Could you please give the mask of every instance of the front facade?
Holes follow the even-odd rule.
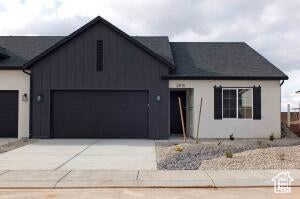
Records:
[[[268,138],[272,133],[276,138],[280,138],[281,134],[280,115],[280,81],[252,80],[183,80],[170,80],[169,85],[170,89],[178,89],[179,86],[184,88],[187,92],[193,93],[189,96],[190,100],[190,108],[186,114],[190,114],[190,119],[187,121],[192,137],[196,137],[198,125],[201,100],[202,97],[202,106],[199,129],[198,133],[200,138],[229,138],[229,135],[233,134],[237,138]],[[242,116],[241,111],[237,110],[238,106],[233,108],[233,115],[229,116],[225,113],[226,109],[223,103],[221,119],[214,119],[214,85],[222,85],[222,91],[224,92],[233,91],[232,92],[244,90],[248,90],[250,98],[248,108],[245,112],[247,113]],[[261,119],[253,119],[253,85],[261,86]],[[223,95],[222,101],[226,100]],[[240,111],[240,115],[236,114]]]
[[[0,46],[3,57],[0,61],[0,82],[0,97],[3,113],[0,118],[0,133],[4,137],[61,138],[135,138],[166,139],[172,134],[182,134],[184,128],[192,137],[196,137],[198,132],[200,138],[227,138],[231,133],[237,138],[268,138],[272,133],[275,137],[280,138],[280,81],[288,77],[244,43],[169,42],[168,37],[131,37],[100,17],[98,17],[67,37],[0,37]],[[181,102],[182,114],[180,114],[179,98]],[[201,100],[201,117],[199,118]],[[31,45],[29,53],[27,45]],[[17,123],[12,119],[17,117]],[[10,134],[1,133],[10,131]]]

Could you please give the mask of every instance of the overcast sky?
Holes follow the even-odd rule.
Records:
[[[172,0],[86,0],[82,1],[68,0],[0,0],[0,35],[67,35],[98,15],[109,21],[130,35],[168,35],[171,41],[245,41],[288,75],[290,79],[282,86],[282,109],[286,109],[286,104],[290,103],[293,107],[299,106],[300,96],[295,94],[296,89],[300,91],[300,0],[294,0]]]

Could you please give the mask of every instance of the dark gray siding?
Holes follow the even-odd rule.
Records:
[[[55,90],[148,90],[150,107],[149,110],[149,138],[167,138],[169,131],[169,92],[167,80],[161,80],[161,75],[168,75],[169,69],[160,62],[118,34],[99,22],[47,56],[31,66],[32,75],[32,91],[33,95],[32,106],[32,127],[31,132],[33,137],[50,138],[51,118],[51,102],[50,91]],[[96,70],[96,40],[103,40],[104,55],[104,68],[102,72]],[[37,103],[36,99],[38,94],[42,94],[44,99],[42,103]],[[156,103],[156,95],[161,95],[161,101]]]

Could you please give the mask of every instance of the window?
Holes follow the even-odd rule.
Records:
[[[103,42],[102,40],[98,40],[97,43],[97,50],[96,48],[97,54],[96,56],[97,60],[97,71],[103,71]]]
[[[238,89],[227,88],[223,88],[222,96],[224,97],[222,98],[223,104],[223,118],[232,118],[247,119],[251,119],[252,117],[253,98],[252,89],[248,88],[243,89],[237,88]]]
[[[238,89],[238,118],[248,118],[246,119],[252,118],[252,99],[252,89]]]

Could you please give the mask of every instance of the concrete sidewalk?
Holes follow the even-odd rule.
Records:
[[[83,188],[107,188],[111,187],[116,188],[125,188],[148,187],[152,188],[159,187],[187,187],[217,188],[224,187],[273,187],[274,185],[271,179],[284,170],[234,170],[190,170],[156,171],[152,170],[120,171],[95,170],[91,171],[83,171],[75,170],[69,171],[65,170],[33,171],[28,170],[24,171],[0,171],[0,188]],[[292,183],[293,187],[300,186],[300,170],[287,170],[294,179]]]

